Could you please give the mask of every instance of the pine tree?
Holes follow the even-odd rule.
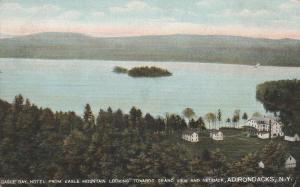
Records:
[[[222,113],[220,109],[218,109],[217,118],[217,119],[219,123],[219,128],[220,126],[220,124],[222,120]]]
[[[246,112],[244,112],[242,118],[245,122],[248,118],[248,116]]]
[[[14,105],[14,109],[16,112],[20,112],[21,111],[23,107],[24,99],[22,95],[20,95],[22,94],[18,95],[15,97],[13,107]]]
[[[84,120],[88,127],[91,127],[95,125],[95,118],[92,112],[91,108],[89,104],[86,104],[84,114]]]

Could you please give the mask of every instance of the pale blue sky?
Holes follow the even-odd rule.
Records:
[[[161,34],[212,34],[239,35],[257,37],[280,38],[300,38],[300,0],[182,0],[84,0],[0,0],[0,33],[15,35],[29,34],[40,32],[78,32],[98,36],[119,36],[138,35]]]

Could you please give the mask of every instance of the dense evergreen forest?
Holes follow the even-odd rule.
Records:
[[[258,100],[262,102],[266,110],[271,111],[269,112],[279,113],[281,120],[285,123],[284,130],[285,134],[293,135],[296,133],[300,134],[300,80],[282,80],[278,81],[272,81],[266,82],[257,86],[257,91],[256,95]]]
[[[149,114],[144,115],[139,109],[133,107],[127,115],[120,110],[113,111],[110,107],[106,110],[100,109],[98,115],[94,115],[89,104],[85,107],[83,117],[78,116],[73,112],[54,112],[48,108],[40,108],[26,100],[19,94],[11,104],[0,99],[0,179],[68,179],[111,178],[115,177],[122,178],[161,178],[165,177],[186,178],[209,176],[258,176],[262,175],[273,176],[299,176],[299,168],[288,172],[283,166],[286,153],[285,148],[281,143],[272,142],[256,153],[250,153],[239,160],[230,163],[220,150],[204,150],[201,155],[191,155],[186,147],[178,146],[178,142],[170,142],[169,137],[178,136],[178,141],[182,141],[179,137],[182,131],[188,128],[184,119],[177,115],[168,115],[163,118],[155,118]],[[202,120],[193,121],[192,128],[206,130]],[[258,168],[257,164],[262,159],[266,165],[264,169]]]

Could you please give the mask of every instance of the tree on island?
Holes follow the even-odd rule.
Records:
[[[118,73],[126,73],[129,71],[125,68],[120,66],[115,66],[113,70],[113,72]]]
[[[118,73],[127,73],[129,76],[134,77],[157,77],[170,76],[173,74],[166,69],[163,69],[158,67],[152,66],[150,67],[148,66],[134,67],[129,70],[128,70],[125,68],[119,66],[115,66],[117,67],[114,67],[113,72]]]
[[[168,71],[168,70],[160,68],[153,66],[149,67],[147,66],[144,66],[140,67],[135,67],[131,69],[128,71],[128,75],[134,77],[155,77],[170,76],[173,74]]]

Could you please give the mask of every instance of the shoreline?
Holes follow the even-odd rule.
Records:
[[[215,62],[195,61],[184,61],[168,60],[162,61],[164,60],[128,60],[124,59],[124,60],[115,59],[111,60],[107,59],[88,59],[68,58],[63,59],[49,58],[37,58],[11,57],[0,57],[0,60],[4,59],[11,60],[29,60],[50,61],[70,61],[93,61],[112,62],[120,62],[124,63],[128,62],[139,63],[137,62],[148,63],[171,63],[190,64],[203,64],[222,65],[241,66],[255,67],[256,64],[252,64],[234,63]],[[266,65],[260,64],[259,68],[260,67],[267,67],[286,68],[300,68],[300,64],[299,66],[288,65],[286,66],[276,65]]]

